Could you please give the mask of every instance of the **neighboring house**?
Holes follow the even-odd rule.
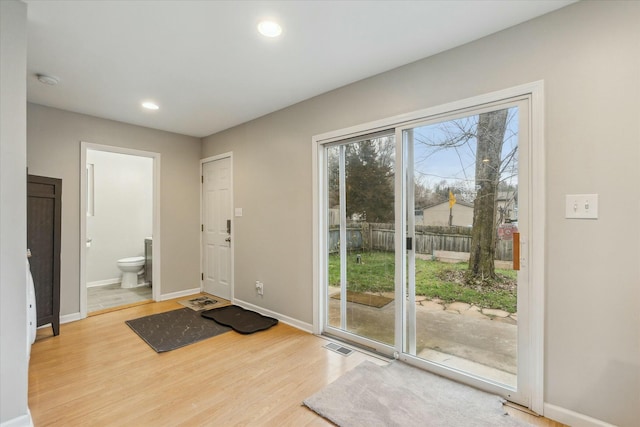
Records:
[[[328,210],[328,216],[329,226],[335,226],[340,224],[340,210],[339,206],[337,206]],[[355,222],[362,221],[362,215],[357,213],[353,213],[349,219],[348,217],[348,221],[353,221]]]
[[[422,209],[422,225],[445,226],[453,225],[454,226],[471,226],[473,223],[473,204],[467,203],[468,202],[457,201],[452,208],[450,212],[448,199],[445,201],[430,205]],[[449,225],[449,218],[451,212],[452,221]],[[420,217],[416,217],[416,224],[420,224],[417,219]]]
[[[518,195],[517,191],[499,191],[496,200],[496,216],[498,225],[508,222],[514,222],[518,220]]]
[[[473,203],[457,200],[450,212],[448,199],[443,201],[434,203],[423,208],[415,210],[416,220],[416,224],[439,226],[472,226],[473,222]],[[500,224],[517,221],[517,192],[511,191],[500,191],[497,196],[496,201],[496,224]],[[452,221],[449,225],[449,216],[451,212],[452,217]]]

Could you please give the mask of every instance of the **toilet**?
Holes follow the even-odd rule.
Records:
[[[121,288],[132,288],[138,286],[138,275],[141,271],[145,263],[145,259],[142,255],[137,257],[130,257],[117,260],[117,266],[122,272],[122,277]]]

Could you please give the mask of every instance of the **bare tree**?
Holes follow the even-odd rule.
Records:
[[[477,146],[475,176],[475,180],[477,191],[474,208],[472,235],[469,264],[469,272],[473,277],[482,279],[489,278],[495,278],[495,268],[494,263],[496,234],[495,230],[496,212],[496,197],[501,174],[502,161],[501,157],[506,127],[508,109],[479,114],[477,133]]]
[[[456,176],[444,176],[430,175],[431,178],[441,179],[433,188],[434,193],[445,199],[445,192],[450,187],[458,199],[474,203],[474,214],[469,265],[469,270],[472,278],[495,278],[494,262],[496,237],[497,200],[499,185],[514,196],[517,192],[518,150],[517,143],[504,151],[504,142],[517,135],[516,130],[508,123],[517,116],[516,110],[504,109],[455,119],[429,126],[422,132],[416,132],[416,142],[427,148],[419,151],[423,157],[415,161],[433,165],[437,162],[437,153],[448,149],[457,156],[459,169]],[[429,175],[428,168],[421,173]],[[511,184],[515,177],[516,185]]]

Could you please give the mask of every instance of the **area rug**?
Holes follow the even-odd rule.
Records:
[[[211,309],[221,306],[229,304],[229,302],[225,300],[217,300],[212,298],[208,296],[200,296],[194,298],[183,300],[177,302],[195,311],[199,311]]]
[[[166,352],[207,339],[231,330],[231,328],[221,325],[201,317],[199,312],[186,308],[147,316],[124,322],[141,338],[158,353]]]
[[[393,299],[384,296],[366,293],[351,291],[348,290],[346,298],[348,302],[351,302],[374,307],[381,308],[393,301]],[[331,298],[339,300],[341,299],[341,293],[337,293],[333,295],[332,294]]]
[[[530,424],[507,415],[503,407],[503,401],[500,397],[457,383],[397,361],[385,366],[379,366],[369,361],[365,361],[303,402],[310,409],[341,427],[358,426],[381,426],[478,427],[524,427]]]
[[[247,310],[238,306],[233,305],[229,306],[208,310],[201,313],[202,317],[214,320],[221,325],[227,326],[242,334],[249,334],[268,329],[278,323],[277,319],[265,316],[253,311]]]

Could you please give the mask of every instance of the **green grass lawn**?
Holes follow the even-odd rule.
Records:
[[[512,313],[516,312],[516,291],[514,286],[516,279],[516,272],[512,270],[505,270],[495,269],[500,279],[491,286],[470,286],[464,283],[464,274],[467,269],[467,263],[461,263],[453,264],[436,261],[416,259],[416,294],[432,299],[437,298],[446,302],[452,302],[457,301],[472,304],[482,308],[488,308],[501,309]],[[349,290],[361,292],[394,292],[394,254],[383,252],[365,252],[361,254],[361,263],[357,263],[356,253],[349,254],[347,258],[347,286]],[[331,286],[340,286],[340,260],[338,254],[331,254],[329,258],[329,282]]]

